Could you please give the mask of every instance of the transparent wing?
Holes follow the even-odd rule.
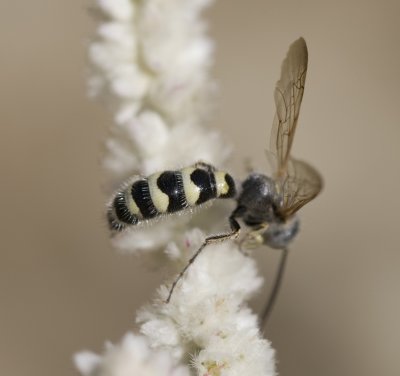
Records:
[[[307,70],[308,54],[306,43],[303,38],[298,38],[290,47],[286,57],[282,64],[281,71],[281,76],[276,85],[274,95],[276,107],[276,112],[273,123],[270,141],[270,151],[276,155],[278,163],[276,173],[277,177],[283,177],[286,172],[288,161],[299,114],[300,107],[303,95]]]
[[[321,190],[323,185],[323,180],[319,173],[311,166],[305,162],[291,158],[288,160],[288,166],[286,176],[282,182],[281,188],[282,190],[282,204],[279,211],[283,219],[289,218],[303,206],[316,197]]]

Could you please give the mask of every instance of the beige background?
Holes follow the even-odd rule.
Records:
[[[302,211],[302,232],[293,246],[283,288],[266,334],[277,350],[279,372],[282,376],[339,375],[398,375],[400,371],[399,345],[400,335],[400,263],[398,217],[400,209],[399,126],[400,6],[399,1],[220,1],[208,12],[218,49],[215,73],[221,85],[219,112],[214,122],[237,147],[235,162],[239,171],[244,157],[251,157],[256,165],[263,166],[265,146],[273,116],[272,90],[288,45],[301,34],[307,39],[310,53],[309,72],[294,154],[310,161],[322,172],[326,182],[324,193]],[[117,341],[133,324],[135,310],[146,301],[162,278],[144,269],[139,259],[117,255],[111,250],[101,218],[103,199],[99,186],[101,145],[111,118],[103,108],[89,102],[85,96],[85,46],[93,28],[83,2],[38,0],[33,2],[0,2],[0,122],[1,210],[0,297],[0,374],[5,375],[74,375],[71,354],[85,347],[99,351],[106,339]],[[275,270],[277,253],[263,249],[256,254],[265,275]]]

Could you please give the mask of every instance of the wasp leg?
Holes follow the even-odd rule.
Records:
[[[243,243],[243,239],[242,241],[240,241],[238,245],[239,247],[239,252],[243,254],[242,255],[246,257],[250,257],[251,253],[249,250],[250,249],[246,249],[242,247]]]
[[[230,239],[234,239],[239,235],[240,229],[240,225],[232,215],[229,219],[230,226],[231,228],[231,232],[212,236],[206,238],[200,247],[188,262],[187,264],[177,277],[173,283],[169,292],[168,297],[165,302],[169,304],[171,297],[176,285],[183,276],[189,267],[195,260],[202,251],[207,245],[221,242]]]
[[[263,328],[270,315],[280,288],[283,277],[288,255],[288,249],[284,248],[285,249],[281,249],[282,252],[279,264],[279,266],[271,292],[261,317],[261,327]]]
[[[254,230],[248,232],[240,242],[239,247],[240,251],[245,255],[249,255],[249,254],[248,250],[256,248],[263,244],[264,240],[262,236],[262,234],[266,231],[269,226],[269,224],[265,223],[266,224],[262,224]]]

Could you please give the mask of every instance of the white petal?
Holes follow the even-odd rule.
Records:
[[[120,20],[128,20],[132,18],[134,10],[133,6],[131,1],[127,0],[97,0],[98,6],[107,14],[111,17]]]
[[[101,361],[101,357],[98,355],[94,353],[87,351],[83,351],[79,353],[78,353],[73,356],[73,360],[75,365],[79,371],[82,375],[89,375],[97,368]]]

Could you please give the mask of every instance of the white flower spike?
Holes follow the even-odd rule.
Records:
[[[112,190],[123,180],[134,174],[147,175],[167,169],[178,169],[203,160],[222,167],[230,152],[218,133],[205,128],[203,123],[209,118],[214,99],[215,84],[210,75],[213,44],[206,34],[206,27],[200,16],[203,9],[210,4],[212,0],[95,0],[98,22],[97,33],[89,48],[89,58],[92,64],[92,71],[88,83],[89,95],[103,99],[113,113],[115,123],[106,144],[104,166],[108,174],[108,184]],[[137,316],[141,336],[128,333],[120,344],[108,346],[102,355],[85,352],[75,355],[75,364],[83,376],[167,375],[172,376],[200,375],[205,376],[233,376],[238,375],[275,376],[274,352],[268,341],[261,336],[256,315],[252,313],[247,304],[262,284],[254,260],[243,255],[231,241],[208,246],[199,256],[179,282],[169,304],[165,304],[171,284],[161,286],[153,303],[141,309]],[[125,231],[112,239],[116,247],[128,252],[164,250],[176,272],[182,270],[208,234],[216,232],[215,225],[229,216],[231,208],[227,206],[223,214],[208,209],[193,219],[189,216],[171,216],[150,226],[142,226],[139,231]],[[207,235],[198,229],[193,223],[206,223]]]

